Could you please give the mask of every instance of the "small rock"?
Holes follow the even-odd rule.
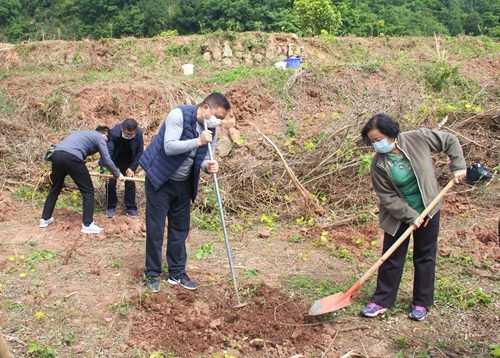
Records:
[[[264,56],[261,54],[258,53],[254,55],[254,57],[255,61],[259,63],[263,61],[264,60]]]
[[[449,257],[451,253],[451,250],[448,248],[441,247],[440,249],[439,247],[439,255],[445,257]]]
[[[235,115],[230,114],[223,122],[222,127],[228,129],[232,128],[236,126],[236,120],[234,116]]]
[[[220,136],[219,138],[218,136],[217,149],[217,153],[220,157],[224,158],[230,154],[233,148],[233,144],[229,137],[225,136]]]
[[[253,59],[251,55],[245,55],[244,58],[244,63],[247,65],[253,65]]]
[[[208,62],[212,60],[212,56],[210,52],[205,52],[203,55],[204,60]]]
[[[323,328],[325,328],[326,333],[332,337],[334,337],[336,335],[337,331],[335,328],[329,325],[327,325]]]
[[[225,357],[232,357],[237,358],[241,356],[241,354],[238,350],[234,349],[227,349],[225,353]]]
[[[213,329],[215,329],[220,326],[221,326],[223,322],[222,318],[217,318],[219,319],[213,320],[214,321],[210,322],[209,327]]]
[[[84,351],[84,347],[83,349],[82,345],[79,344],[73,347],[73,351],[75,354],[79,354],[83,352]]]
[[[228,41],[224,43],[223,56],[225,58],[229,58],[233,57],[233,53]]]
[[[307,90],[306,91],[306,92],[310,97],[315,98],[319,97],[320,92],[318,90],[314,89],[309,89]]]
[[[225,66],[231,66],[232,64],[232,62],[230,58],[224,58],[223,61],[222,61]]]
[[[233,143],[237,144],[238,145],[240,144],[242,140],[240,131],[234,127],[229,129],[229,136]]]
[[[186,322],[186,319],[185,318],[181,316],[178,316],[174,318],[174,322],[175,321],[182,324]]]
[[[296,328],[293,332],[291,337],[293,338],[291,339],[296,339],[302,335],[303,334],[303,330],[300,328]]]
[[[222,59],[222,53],[220,49],[221,48],[213,48],[211,52],[214,60],[219,61]]]
[[[262,229],[258,232],[258,236],[261,238],[269,238],[271,235],[271,231],[268,229]]]
[[[239,316],[235,314],[228,314],[228,315],[224,317],[224,321],[227,323],[233,323],[239,319]]]
[[[254,338],[256,339],[253,339],[249,342],[251,346],[257,349],[262,349],[264,346],[265,341],[264,340],[259,338]]]

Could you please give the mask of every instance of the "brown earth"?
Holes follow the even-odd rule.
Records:
[[[139,298],[135,300],[139,310],[133,319],[132,338],[129,343],[135,345],[155,345],[167,351],[175,351],[182,357],[191,357],[198,354],[211,354],[224,350],[231,349],[246,357],[257,357],[267,353],[272,356],[291,355],[298,353],[312,354],[323,348],[325,342],[334,337],[337,332],[333,328],[305,317],[308,308],[306,303],[291,299],[278,290],[264,285],[256,287],[242,287],[243,292],[251,288],[251,297],[245,297],[246,307],[234,308],[235,302],[234,294],[229,289],[216,285],[201,288],[196,294],[180,289],[175,289],[172,293],[149,296],[144,299]]]

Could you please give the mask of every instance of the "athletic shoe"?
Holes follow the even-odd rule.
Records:
[[[168,278],[167,282],[172,285],[179,285],[189,290],[196,290],[197,286],[196,282],[192,281],[186,273],[182,273],[180,274],[174,275],[170,275]]]
[[[50,225],[54,223],[54,218],[52,217],[46,220],[44,219],[40,219],[40,223],[39,226],[41,228],[46,228]]]
[[[387,309],[373,302],[369,302],[363,309],[360,314],[365,317],[372,318],[376,317],[380,315],[381,315],[387,311]]]
[[[81,232],[85,234],[99,234],[103,232],[104,230],[96,224],[93,221],[91,224],[87,226],[83,224],[82,225]]]
[[[409,318],[416,321],[420,321],[424,320],[427,316],[428,312],[426,308],[422,306],[412,305],[411,309],[409,313]]]
[[[106,216],[109,218],[113,218],[115,214],[116,209],[114,208],[108,208],[106,211]]]
[[[127,215],[131,217],[137,217],[138,215],[138,210],[136,209],[127,209],[126,212]]]
[[[147,289],[154,293],[156,293],[160,292],[160,278],[156,276],[145,276],[144,281],[144,283]]]

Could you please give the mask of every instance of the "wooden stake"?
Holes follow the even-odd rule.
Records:
[[[3,336],[0,332],[0,358],[12,358],[11,353],[10,355],[9,349],[7,343],[3,337]]]

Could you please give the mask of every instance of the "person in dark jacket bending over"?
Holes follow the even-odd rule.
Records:
[[[146,194],[146,241],[145,284],[152,292],[160,291],[160,278],[162,271],[162,249],[165,223],[168,216],[168,232],[166,253],[168,266],[168,275],[167,282],[172,285],[180,285],[187,289],[193,290],[197,288],[197,284],[189,278],[186,272],[187,255],[185,242],[188,236],[190,224],[190,211],[191,203],[196,198],[201,169],[208,173],[216,173],[218,169],[218,162],[209,160],[208,143],[215,144],[216,129],[227,115],[230,109],[230,103],[221,93],[212,93],[199,106],[187,105],[180,106],[171,111],[160,127],[159,131],[140,159],[140,164],[146,172],[145,190]],[[204,122],[207,122],[208,130],[204,130]]]
[[[122,174],[128,177],[133,177],[138,167],[140,157],[144,150],[143,133],[136,120],[131,118],[128,118],[116,125],[110,131],[110,137],[108,143],[108,147],[111,158]],[[131,181],[125,181],[125,194],[124,194],[126,213],[130,216],[137,216],[138,212],[136,202],[136,191],[135,182]],[[110,179],[107,184],[107,207],[106,214],[108,218],[112,218],[115,214],[117,204],[116,179]]]
[[[52,185],[49,191],[43,210],[42,217],[40,221],[40,228],[46,228],[55,221],[52,215],[59,195],[63,187],[65,178],[68,174],[71,177],[81,192],[83,205],[83,220],[81,232],[87,234],[99,234],[104,230],[93,222],[94,201],[94,190],[91,178],[88,170],[85,164],[85,158],[99,152],[104,165],[108,167],[116,178],[123,180],[124,178],[112,160],[108,150],[107,143],[109,132],[109,128],[104,126],[99,126],[93,131],[78,131],[71,134],[58,144],[56,146],[51,158],[52,164],[52,170],[50,178]]]
[[[429,307],[433,304],[436,257],[441,203],[422,221],[418,221],[418,216],[424,209],[438,194],[440,189],[436,178],[432,154],[442,152],[446,153],[450,160],[450,169],[453,173],[457,183],[462,181],[466,174],[466,165],[460,143],[454,135],[444,132],[423,128],[417,130],[401,133],[398,124],[386,114],[377,114],[368,121],[362,130],[362,136],[366,142],[372,144],[376,154],[372,162],[371,175],[374,190],[379,200],[379,215],[380,225],[385,233],[382,251],[387,251],[409,226],[413,226],[414,247],[413,260],[415,270],[413,290],[413,301],[410,309],[409,318],[420,321],[426,318]],[[384,313],[390,307],[394,305],[401,279],[409,243],[407,239],[379,269],[376,290],[370,301],[360,314],[366,317],[374,317]]]

